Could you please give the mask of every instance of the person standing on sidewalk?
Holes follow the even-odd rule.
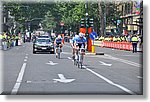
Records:
[[[18,33],[15,37],[16,42],[16,46],[18,46],[18,39],[19,41]]]
[[[135,34],[131,39],[133,50],[133,54],[135,52],[136,53],[137,52],[137,48],[138,38]]]

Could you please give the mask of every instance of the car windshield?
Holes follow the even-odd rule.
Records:
[[[49,38],[49,36],[40,36],[37,38]]]
[[[48,43],[52,41],[49,39],[37,39],[37,42],[44,42]]]

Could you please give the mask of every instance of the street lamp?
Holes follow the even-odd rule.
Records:
[[[87,11],[85,15],[88,16],[88,15]]]

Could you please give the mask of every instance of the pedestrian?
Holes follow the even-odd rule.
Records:
[[[16,42],[16,46],[18,46],[18,39],[19,41],[18,33],[15,38]]]
[[[131,39],[133,50],[133,54],[135,52],[136,53],[137,52],[137,48],[138,38],[135,34]]]

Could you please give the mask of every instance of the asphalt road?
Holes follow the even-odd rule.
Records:
[[[13,47],[13,48],[3,52],[3,93],[1,94],[60,94],[90,94],[115,95],[121,95],[119,94],[128,95],[139,95],[143,94],[143,80],[142,53],[133,53],[129,51],[118,50],[114,49],[103,48],[97,47],[95,52],[104,52],[106,55],[95,55],[90,53],[86,53],[84,60],[84,69],[80,69],[73,65],[73,62],[71,58],[71,48],[69,44],[65,44],[63,48],[63,52],[60,59],[55,58],[55,54],[43,53],[32,54],[32,43],[26,43],[21,46]]]

